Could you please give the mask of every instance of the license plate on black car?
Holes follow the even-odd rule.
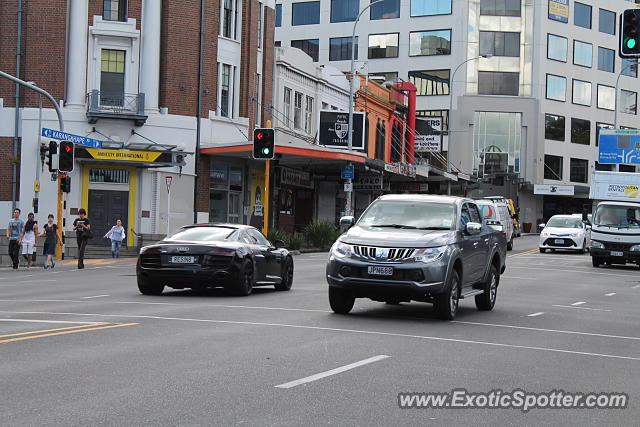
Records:
[[[625,254],[621,251],[611,251],[610,254],[613,257],[623,257],[624,255]]]
[[[170,262],[176,264],[193,264],[195,261],[195,257],[191,256],[171,256]]]
[[[368,266],[368,274],[371,275],[393,276],[393,268],[391,267],[371,266]]]

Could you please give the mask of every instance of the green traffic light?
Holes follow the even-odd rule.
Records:
[[[627,48],[630,49],[636,48],[635,47],[637,42],[636,41],[634,38],[628,38],[625,43]]]
[[[265,148],[262,149],[262,152],[264,155],[268,155],[270,153],[270,149],[265,147]]]

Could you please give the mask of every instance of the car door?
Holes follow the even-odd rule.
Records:
[[[245,243],[251,252],[256,270],[255,273],[255,278],[257,282],[264,281],[266,280],[266,270],[267,272],[266,259],[260,245],[257,239],[249,233],[249,229],[242,232],[241,241]]]
[[[256,229],[250,228],[246,232],[258,242],[258,247],[264,259],[265,271],[264,270],[266,281],[275,281],[281,277],[281,254],[266,238],[263,234]]]
[[[463,281],[463,287],[472,285],[477,280],[479,267],[477,264],[477,258],[476,253],[477,249],[480,244],[480,235],[469,235],[466,230],[466,224],[473,221],[469,202],[463,204],[461,208],[460,223],[463,238],[462,243],[463,273],[462,283]],[[479,214],[476,208],[476,213],[479,218]]]
[[[493,231],[483,220],[479,209],[475,203],[469,203],[469,210],[472,221],[476,222],[476,218],[481,225],[482,223],[482,231],[477,235],[478,239],[477,244],[474,249],[474,264],[478,266],[478,276],[474,279],[476,281],[482,280],[487,267],[491,241],[491,234]]]

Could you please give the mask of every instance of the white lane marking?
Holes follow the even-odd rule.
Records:
[[[560,305],[552,305],[553,307],[568,308],[578,309],[596,311],[611,312],[611,310],[606,309],[602,309],[583,307],[572,306]]]
[[[109,297],[111,295],[98,295],[94,296],[82,297],[82,299],[89,299],[105,297]]]
[[[368,364],[389,358],[391,356],[383,355],[379,355],[340,367],[316,374],[303,378],[275,386],[276,388],[287,389],[303,384],[311,382],[347,371]]]
[[[586,303],[585,301],[580,301],[578,302],[572,303],[571,306],[578,306],[582,305]]]
[[[640,288],[640,285],[636,285],[632,287],[632,289],[636,289]]]
[[[36,283],[51,282],[55,282],[58,280],[54,279],[45,279],[43,280],[31,280],[21,281],[18,283]]]
[[[529,317],[536,317],[541,315],[545,313],[543,312],[538,312],[534,313],[527,315]]]
[[[314,326],[258,322],[203,319],[183,318],[139,315],[108,314],[86,313],[54,312],[21,312],[0,311],[0,313],[25,314],[37,314],[60,315],[105,317],[110,318],[134,318],[177,321],[240,325],[257,326],[267,326],[285,328],[309,330],[339,332],[379,336],[384,336],[457,343],[483,345],[497,347],[529,350],[596,357],[625,360],[640,361],[640,357],[636,357],[597,353],[542,347],[527,346],[483,341],[478,341],[439,337],[404,334],[387,332],[363,330],[335,328]]]
[[[8,322],[31,323],[39,323],[62,324],[84,324],[91,325],[89,324],[101,323],[99,322],[78,322],[70,321],[48,320],[25,319],[17,319],[13,318],[9,319],[1,319],[0,317],[0,322]]]
[[[606,294],[604,295],[608,297],[613,296],[617,294],[614,292],[609,293]]]
[[[452,321],[448,323],[456,323],[488,327],[486,326],[526,330],[533,331],[546,332],[584,336],[591,336],[607,338],[614,338],[632,340],[640,340],[640,337],[623,336],[606,334],[592,333],[567,330],[560,330],[541,328],[527,327],[523,326],[509,325],[473,322],[457,321]],[[578,307],[563,306],[561,307],[578,308],[582,307]]]
[[[0,302],[68,302],[79,303],[84,301],[72,300],[50,300],[46,299],[38,300],[30,300],[10,299],[0,299]]]
[[[526,280],[532,280],[537,281],[541,280],[539,278],[529,277],[521,277],[515,276],[503,275],[502,274],[501,279],[507,279]]]

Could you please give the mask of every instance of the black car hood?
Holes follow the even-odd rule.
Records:
[[[354,226],[341,236],[340,241],[351,244],[384,247],[431,247],[442,246],[450,243],[455,240],[456,231],[447,230],[427,230],[405,229]]]

